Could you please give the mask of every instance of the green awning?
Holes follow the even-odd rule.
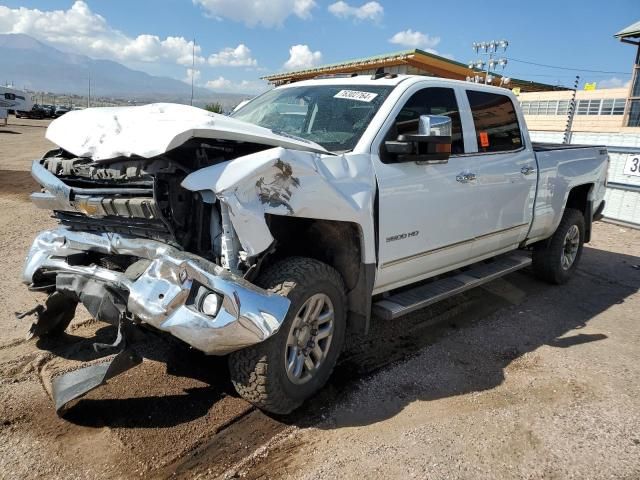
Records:
[[[633,38],[640,37],[640,20],[625,28],[619,32],[614,35],[614,37],[619,38]]]

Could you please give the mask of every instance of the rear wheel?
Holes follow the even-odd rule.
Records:
[[[228,357],[232,382],[241,396],[261,409],[277,414],[288,414],[324,386],[330,376],[344,343],[346,320],[346,295],[342,278],[335,269],[317,260],[301,257],[292,257],[274,265],[262,274],[255,282],[261,287],[287,297],[292,303],[278,333],[263,342],[233,353]]]
[[[578,265],[582,253],[584,241],[585,223],[583,213],[575,209],[566,209],[560,223],[553,236],[549,239],[536,245],[533,252],[533,266],[536,276],[548,282],[556,284],[563,284],[567,282]]]

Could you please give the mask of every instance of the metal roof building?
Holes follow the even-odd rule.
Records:
[[[308,79],[321,75],[344,73],[373,74],[381,67],[386,73],[409,74],[414,74],[447,78],[459,80],[466,80],[468,76],[484,72],[478,72],[470,69],[468,65],[418,49],[413,49],[390,53],[325,65],[309,69],[274,74],[262,78],[275,86]],[[512,88],[517,87],[524,92],[558,90],[565,90],[567,88],[530,81],[511,78],[508,86]],[[500,84],[502,79],[500,75],[491,73],[495,79],[494,84]]]

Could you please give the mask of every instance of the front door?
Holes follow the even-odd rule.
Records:
[[[474,158],[465,155],[465,143],[472,144],[463,136],[456,92],[453,88],[415,86],[407,91],[392,114],[390,122],[385,128],[383,140],[395,140],[399,134],[417,133],[420,115],[446,115],[452,118],[453,137],[452,154],[447,164],[425,165],[414,161],[398,163],[396,157],[385,150],[384,141],[380,141],[379,158],[374,152],[374,162],[379,189],[379,241],[378,272],[374,293],[392,289],[436,274],[440,270],[469,260],[474,236],[474,182],[458,182],[461,173],[469,172],[474,163]]]

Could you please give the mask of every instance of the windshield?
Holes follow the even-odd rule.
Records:
[[[235,112],[231,116],[238,119],[270,129],[276,133],[291,135],[312,141],[333,152],[353,149],[364,132],[370,121],[393,88],[392,86],[348,85],[317,85],[313,86],[290,87],[272,90],[253,100]]]

